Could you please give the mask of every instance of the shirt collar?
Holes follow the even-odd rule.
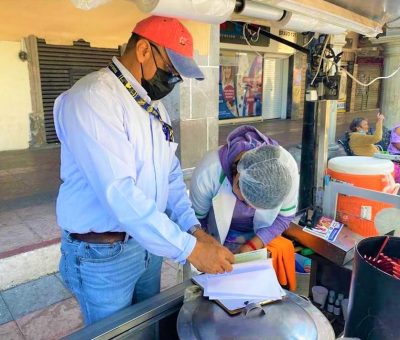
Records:
[[[118,68],[126,79],[131,83],[132,87],[136,90],[138,94],[150,104],[151,103],[151,99],[147,94],[147,92],[135,78],[123,64],[119,61],[117,57],[113,56],[112,60],[114,63]]]

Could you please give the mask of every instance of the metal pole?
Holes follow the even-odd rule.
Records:
[[[315,139],[316,134],[315,119],[318,107],[318,101],[305,101],[303,121],[302,142],[300,174],[299,206],[300,211],[313,205],[314,197],[314,187],[315,165]]]
[[[316,147],[315,175],[315,205],[321,207],[323,202],[323,194],[324,186],[325,170],[327,166],[328,152],[328,132],[330,128],[330,107],[332,106],[327,104],[331,101],[321,100],[323,101],[319,101],[318,107],[317,118],[317,125],[316,130],[317,134]]]

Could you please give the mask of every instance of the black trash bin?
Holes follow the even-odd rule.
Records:
[[[400,280],[378,269],[369,263],[364,259],[364,255],[376,257],[380,247],[383,243],[385,237],[380,236],[378,237],[372,237],[362,240],[357,244],[354,259],[348,310],[348,316],[345,328],[345,337],[355,337],[365,340],[391,340],[400,339]],[[391,257],[400,258],[400,237],[390,237],[388,242],[383,251],[384,254]]]

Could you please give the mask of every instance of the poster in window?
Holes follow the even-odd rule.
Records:
[[[219,97],[219,118],[223,119],[258,116],[261,116],[262,110],[263,60],[261,56],[247,53],[237,53],[235,59],[235,65],[220,65]]]
[[[237,86],[236,83],[237,67],[232,65],[225,65],[220,67],[219,93],[219,118],[222,119],[236,118],[239,117],[238,108],[236,98],[236,90]]]

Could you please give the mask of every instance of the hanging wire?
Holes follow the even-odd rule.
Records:
[[[315,32],[313,35],[307,43],[303,45],[303,47],[307,47],[311,42],[312,41],[313,41],[315,37]]]
[[[334,65],[341,70],[341,72],[345,74],[352,79],[357,83],[362,86],[367,87],[374,83],[376,81],[380,79],[388,79],[394,76],[400,70],[400,66],[393,72],[390,75],[378,77],[372,80],[368,83],[364,83],[360,81],[347,71],[343,66],[339,66],[338,63],[333,60],[324,57],[324,55],[328,42],[330,36],[328,35],[326,38],[323,49],[320,55],[316,56],[320,58],[320,59],[317,71],[311,83],[312,86],[317,77],[320,70],[322,64],[322,60],[328,61],[331,64],[329,70],[330,71]],[[248,27],[247,23],[242,26],[242,33],[245,40],[248,46],[260,57],[264,58],[264,56],[257,51],[252,44],[248,41],[245,30],[247,30],[251,37],[251,40],[254,42],[258,41],[260,32],[260,26],[257,32],[252,32]],[[302,47],[306,47],[315,37],[315,34],[314,36]],[[254,41],[253,38],[256,35],[257,37]]]
[[[329,34],[327,37],[326,35],[325,41],[322,52],[321,53],[318,67],[314,77],[312,80],[310,85],[312,86],[319,73],[322,63],[322,62],[326,47],[327,47],[328,41],[330,37]]]
[[[242,26],[242,33],[245,40],[248,46],[259,56],[263,58],[265,57],[255,49],[253,45],[249,42],[247,37],[246,34],[246,29],[249,34],[250,34],[250,38],[253,42],[257,42],[259,38],[260,30],[261,28],[259,27],[257,32],[250,32],[252,31],[248,28],[248,24],[247,23]],[[257,36],[257,37],[254,41],[253,38],[256,34]]]
[[[388,79],[392,77],[400,70],[400,65],[393,73],[387,76],[381,76],[376,78],[372,80],[368,83],[364,83],[355,78],[354,76],[350,74],[347,70],[342,67],[341,66],[343,72],[357,83],[362,86],[368,87],[369,86],[376,81],[380,79]]]
[[[382,79],[388,79],[392,77],[398,73],[400,69],[400,66],[388,76],[382,76],[374,78],[374,79],[367,83],[362,82],[355,77],[350,73],[342,66],[340,66],[335,62],[331,60],[324,57],[323,58],[323,59],[333,64],[334,64],[341,69],[341,72],[346,74],[346,75],[352,79],[358,84],[362,86],[367,87],[374,83],[376,81]]]

